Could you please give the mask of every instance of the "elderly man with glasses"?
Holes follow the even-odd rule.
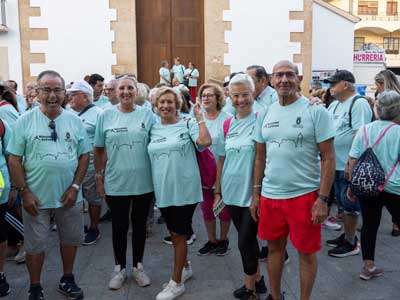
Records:
[[[26,263],[30,276],[29,300],[44,300],[43,291],[41,284],[41,273],[44,261],[47,241],[49,237],[50,223],[50,217],[54,215],[59,235],[61,256],[63,263],[63,273],[58,290],[70,299],[83,299],[83,292],[75,283],[73,272],[73,267],[78,245],[82,243],[83,217],[80,206],[76,203],[82,201],[80,186],[88,169],[90,147],[86,131],[78,116],[61,108],[65,95],[65,83],[62,77],[55,71],[45,71],[38,75],[38,88],[41,107],[23,115],[16,123],[7,149],[10,154],[9,163],[13,185],[21,194],[23,201],[23,215],[25,230]]]

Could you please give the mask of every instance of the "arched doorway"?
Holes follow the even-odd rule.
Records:
[[[161,60],[166,59],[172,65],[174,57],[180,57],[183,64],[187,67],[187,63],[191,61],[195,63],[201,74],[200,82],[203,82],[204,70],[204,0],[136,0],[137,40],[137,45],[138,75],[139,81],[144,82],[152,86],[159,82],[159,76],[158,72]]]

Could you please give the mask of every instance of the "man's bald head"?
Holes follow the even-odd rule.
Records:
[[[288,60],[282,60],[280,61],[274,65],[273,69],[273,73],[274,72],[278,69],[282,67],[288,67],[292,69],[297,75],[299,71],[297,65],[292,62]]]

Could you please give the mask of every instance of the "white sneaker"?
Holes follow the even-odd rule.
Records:
[[[192,270],[191,263],[189,260],[188,265],[188,267],[184,267],[182,271],[182,273],[181,282],[184,283],[188,280],[193,276],[193,272]]]
[[[121,288],[123,284],[126,280],[127,279],[126,268],[125,268],[121,270],[121,266],[120,265],[116,265],[112,274],[111,279],[109,283],[109,289],[113,290],[117,290]]]
[[[14,257],[14,261],[19,264],[25,263],[26,259],[26,253],[24,249],[22,247],[18,252],[16,256]]]
[[[334,217],[331,216],[327,218],[322,225],[322,227],[328,230],[338,231],[341,230],[342,226],[336,223]]]
[[[179,284],[178,284],[174,281],[171,279],[166,287],[156,296],[156,300],[172,300],[178,297],[184,293],[185,291],[185,287],[183,283]]]
[[[193,244],[196,240],[196,236],[194,233],[189,237],[191,238],[187,239],[187,245],[189,245]]]
[[[137,268],[134,267],[132,271],[133,277],[139,286],[142,287],[149,286],[151,281],[147,274],[145,272],[142,263],[138,263]]]

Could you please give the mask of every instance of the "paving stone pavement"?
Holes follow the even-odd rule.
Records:
[[[113,259],[111,239],[111,223],[101,225],[102,238],[94,246],[80,247],[75,265],[75,274],[78,284],[83,288],[86,300],[146,300],[155,299],[156,294],[160,291],[162,284],[169,280],[172,267],[173,254],[171,246],[163,244],[161,240],[168,233],[164,225],[153,225],[153,235],[147,240],[144,261],[145,268],[152,279],[151,287],[140,288],[133,282],[131,276],[120,291],[108,291],[108,280],[113,268]],[[328,257],[327,252],[329,248],[325,244],[319,255],[319,269],[313,293],[313,300],[334,300],[338,299],[353,300],[400,300],[400,237],[396,238],[391,237],[390,233],[391,229],[390,216],[385,211],[378,237],[376,255],[376,263],[385,269],[385,274],[381,277],[368,282],[361,281],[358,277],[361,265],[361,255],[341,259]],[[227,300],[234,299],[232,293],[234,289],[242,285],[243,276],[237,244],[236,232],[232,225],[230,233],[231,250],[227,256],[223,257],[210,256],[204,257],[197,256],[196,252],[206,240],[206,236],[199,207],[194,217],[194,229],[198,239],[188,250],[194,273],[193,279],[187,282],[185,294],[178,299],[185,300],[213,300],[222,299]],[[57,287],[61,274],[61,262],[58,250],[58,239],[54,231],[49,241],[49,246],[43,273],[42,280],[46,300],[61,300],[66,298],[57,292]],[[12,293],[4,300],[28,300],[27,293],[29,281],[25,265],[17,265],[12,262],[6,262],[7,278],[12,287]],[[292,300],[299,299],[298,257],[293,247],[289,242],[288,249],[291,260],[285,269],[283,277],[283,288],[286,293],[286,300]],[[337,232],[323,230],[323,241],[338,236]],[[262,273],[266,274],[265,263],[261,263]],[[132,254],[129,246],[128,257]]]

